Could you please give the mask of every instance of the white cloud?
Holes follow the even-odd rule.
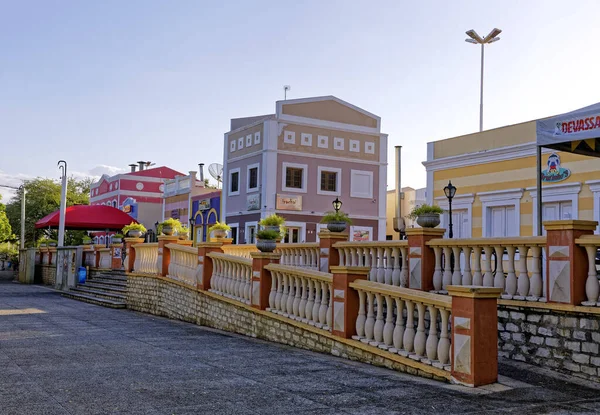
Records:
[[[128,169],[113,166],[105,165],[99,165],[89,170],[88,176],[99,177],[105,174],[112,176],[116,174],[124,173],[128,172]]]
[[[12,174],[6,173],[0,170],[0,185],[10,186],[14,187],[18,187],[22,184],[24,180],[32,179],[33,177],[28,175],[22,174]],[[1,202],[5,204],[9,202],[11,198],[16,194],[16,190],[0,186],[0,195],[2,195]]]

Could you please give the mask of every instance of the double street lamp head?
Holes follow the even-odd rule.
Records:
[[[497,36],[503,31],[495,27],[488,35],[483,38],[479,35],[478,35],[476,31],[472,29],[465,33],[470,37],[464,40],[467,42],[474,44],[486,44],[493,43],[501,39]]]
[[[334,209],[336,213],[341,209],[343,203],[340,201],[338,197],[336,197],[336,198],[332,203]]]
[[[457,188],[453,185],[452,184],[450,180],[448,184],[444,189],[444,192],[446,197],[451,201],[454,197],[456,193]]]

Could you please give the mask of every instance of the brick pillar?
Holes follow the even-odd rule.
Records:
[[[433,277],[435,266],[435,251],[425,244],[432,239],[442,238],[445,232],[444,228],[407,228],[406,233],[408,240],[408,264],[409,270],[408,287],[428,292],[434,290],[433,281]]]
[[[542,223],[547,233],[546,252],[546,270],[547,274],[546,283],[546,295],[548,302],[568,303],[574,305],[580,305],[587,299],[585,289],[588,271],[587,265],[588,264],[586,249],[575,244],[575,240],[584,235],[592,235],[597,227],[597,221],[570,220],[550,221]],[[589,305],[595,305],[594,301]]]
[[[163,235],[158,237],[158,268],[160,276],[168,276],[168,269],[170,261],[170,250],[165,246],[168,244],[177,242],[178,238],[177,236],[171,236]]]
[[[452,298],[451,326],[452,328],[451,373],[453,381],[468,386],[477,387],[497,382],[498,366],[498,354],[497,345],[498,341],[497,318],[497,300],[503,290],[499,288],[474,286],[447,286],[448,293]]]
[[[95,257],[94,262],[94,268],[98,269],[99,268],[100,258],[100,253],[99,249],[105,247],[102,245],[94,245],[94,253]]]
[[[348,285],[355,280],[367,280],[370,269],[369,267],[360,267],[330,266],[333,278],[332,323],[333,321],[332,333],[337,336],[345,338],[350,338],[356,334],[356,320],[358,316],[359,308],[359,293]]]
[[[132,246],[144,242],[144,238],[124,237],[125,244],[126,256],[124,267],[126,272],[131,273],[134,269],[134,265],[136,257],[136,253],[135,248]]]
[[[178,239],[177,242],[177,244],[185,246],[191,246],[193,245],[193,241],[191,240],[184,240]]]
[[[224,244],[220,242],[205,242],[197,244],[198,252],[198,263],[201,265],[200,270],[200,275],[198,276],[197,289],[208,291],[210,288],[211,279],[213,272],[213,263],[211,258],[207,255],[212,252],[224,253],[220,247]]]
[[[319,270],[322,272],[330,272],[331,266],[339,266],[339,253],[337,249],[332,246],[338,242],[347,242],[349,239],[349,234],[345,233],[340,233],[325,231],[319,232],[320,255]]]
[[[272,279],[271,272],[264,267],[270,264],[279,264],[281,256],[281,253],[252,252],[252,283],[251,290],[252,307],[264,310],[269,307],[269,299],[272,283]]]
[[[115,270],[119,270],[123,266],[122,259],[122,254],[123,244],[119,243],[117,244],[111,244],[111,248],[110,252],[111,256],[111,269]]]

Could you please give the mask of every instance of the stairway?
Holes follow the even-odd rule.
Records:
[[[69,289],[69,291],[62,293],[62,296],[94,304],[112,308],[127,308],[126,295],[126,290],[127,278],[124,271],[107,271],[96,275],[86,280],[85,284],[79,284],[74,288]]]

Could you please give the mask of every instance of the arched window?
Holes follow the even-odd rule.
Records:
[[[104,236],[100,236],[99,238],[99,242],[102,246],[104,244],[105,240]]]
[[[116,208],[117,206],[117,201],[115,200],[113,200],[112,205],[112,207]]]

